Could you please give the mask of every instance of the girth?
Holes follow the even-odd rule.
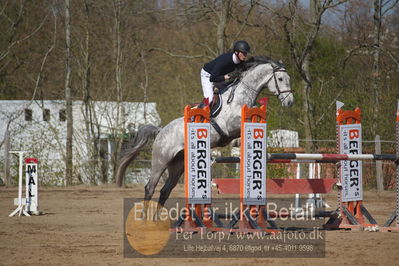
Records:
[[[232,138],[227,135],[220,127],[214,119],[215,118],[211,117],[210,122],[210,123],[218,133],[220,136],[220,138],[218,142],[218,146],[225,146],[231,142]]]

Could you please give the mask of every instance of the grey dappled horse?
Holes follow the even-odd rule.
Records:
[[[226,145],[236,138],[240,137],[240,131],[241,107],[245,104],[249,106],[254,106],[258,95],[266,86],[273,95],[278,97],[284,107],[290,106],[293,102],[294,98],[290,86],[290,78],[283,64],[264,57],[253,57],[245,63],[239,74],[241,79],[230,88],[222,94],[222,108],[219,114],[214,119],[224,134],[219,133],[211,126],[211,147],[217,147]],[[164,205],[172,190],[176,185],[180,177],[184,171],[184,127],[183,116],[172,121],[164,127],[162,129],[152,125],[147,125],[140,128],[137,133],[133,141],[132,149],[124,156],[120,160],[116,175],[116,182],[121,187],[126,169],[151,137],[156,136],[152,148],[152,163],[151,176],[145,187],[145,200],[150,200],[153,195],[161,176],[167,168],[169,176],[160,192],[159,204]]]

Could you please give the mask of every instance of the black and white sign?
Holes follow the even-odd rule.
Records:
[[[29,159],[25,159],[26,165],[26,211],[33,213],[37,213],[39,211],[38,206],[39,206],[38,193],[38,163],[37,159],[31,158],[27,158]]]

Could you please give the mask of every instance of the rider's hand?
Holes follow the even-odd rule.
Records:
[[[230,76],[228,75],[224,75],[224,79],[227,80],[231,79],[230,78]]]

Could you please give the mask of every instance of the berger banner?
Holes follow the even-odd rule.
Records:
[[[243,188],[244,192],[243,199],[245,205],[266,205],[266,162],[267,152],[266,147],[267,143],[266,136],[266,123],[244,123],[244,152],[243,156],[244,164],[244,179]]]
[[[352,160],[341,161],[340,173],[342,186],[341,199],[342,202],[359,201],[363,199],[362,176],[362,161]],[[362,154],[362,141],[361,124],[352,124],[348,125],[340,125],[340,154]]]
[[[186,167],[188,170],[188,204],[211,204],[211,173],[210,169],[211,165],[210,142],[210,123],[187,123],[188,145],[188,159]]]

